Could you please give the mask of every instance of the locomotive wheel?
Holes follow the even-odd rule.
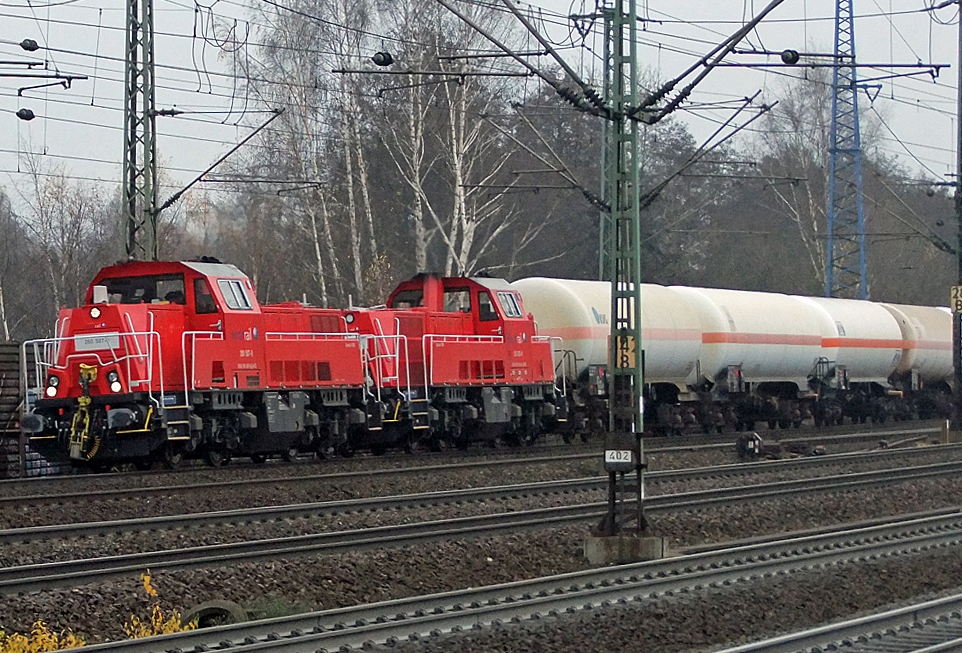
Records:
[[[183,452],[179,450],[175,450],[171,445],[164,449],[163,459],[163,463],[166,468],[171,469],[176,469],[181,463],[183,459]]]
[[[293,462],[297,459],[298,453],[298,447],[293,446],[289,448],[282,454],[282,458],[287,462]]]
[[[259,465],[265,463],[268,457],[266,454],[261,453],[257,454],[250,454],[250,458],[253,463]]]
[[[423,445],[420,437],[416,432],[412,432],[406,439],[405,447],[405,451],[410,454],[416,454],[423,450]]]
[[[221,450],[211,449],[207,451],[206,458],[207,461],[210,466],[217,467],[226,465],[230,460],[230,455]]]

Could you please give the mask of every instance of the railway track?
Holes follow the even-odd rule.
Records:
[[[167,484],[136,487],[98,488],[95,492],[99,498],[119,497],[123,498],[161,496],[190,491],[201,491],[239,487],[275,487],[281,484],[323,483],[358,479],[358,470],[347,471],[234,479],[187,483]],[[132,474],[106,474],[102,475],[83,475],[37,479],[12,479],[0,482],[0,510],[10,506],[30,505],[51,500],[59,502],[86,501],[92,496],[89,489],[68,489],[88,485],[93,479],[100,483],[116,480],[126,481]],[[365,478],[372,478],[525,465],[546,464],[599,459],[600,452],[596,449],[591,451],[556,455],[515,456],[503,458],[364,470]],[[940,429],[933,427],[911,428],[817,437],[819,443],[877,443],[879,438],[895,436],[913,441],[938,433]],[[680,444],[669,446],[651,446],[646,442],[646,451],[662,453],[703,448],[732,449],[736,443],[730,440],[706,444],[702,438],[700,444]],[[781,441],[785,445],[809,443],[808,438]],[[180,472],[161,472],[165,477],[170,476],[183,480],[185,475]],[[655,480],[660,472],[651,472],[647,477]]]
[[[581,497],[607,489],[608,478],[604,476],[453,490],[405,495],[226,510],[211,512],[8,529],[0,530],[0,547],[44,540],[101,537],[123,533],[276,522],[287,520],[307,519],[324,515],[348,515],[369,512],[385,512],[445,505],[460,505],[558,495]],[[885,450],[773,461],[745,463],[647,473],[646,478],[650,492],[651,485],[678,484],[707,479],[733,479],[791,471],[829,467],[850,463],[899,461],[936,456],[943,458],[962,453],[962,443],[915,450]],[[891,474],[892,469],[825,477],[830,485],[842,477],[865,482]],[[942,465],[962,465],[962,460],[900,470],[912,472],[932,469],[938,476]],[[796,487],[807,487],[804,480],[779,481],[788,491]],[[188,488],[198,491],[219,487],[219,484],[205,484]],[[707,491],[724,497],[726,490],[714,488]],[[157,488],[147,488],[146,497],[155,494]],[[52,498],[59,501],[71,498],[61,496]],[[692,492],[687,496],[699,496],[704,493]],[[172,490],[185,490],[184,485]],[[52,499],[44,494],[43,500]]]
[[[930,550],[962,544],[962,513],[956,510],[933,515],[905,518],[892,523],[826,531],[802,537],[708,551],[659,561],[584,571],[537,579],[252,622],[246,622],[145,639],[119,641],[86,647],[92,652],[141,653],[235,648],[276,653],[317,653],[371,648],[376,645],[443,637],[502,624],[531,622],[618,605],[627,606],[677,594],[698,592],[772,577],[892,556],[918,555]],[[767,648],[738,647],[724,653],[786,653],[814,649],[816,639],[807,639],[799,647]],[[956,597],[956,603],[945,602],[948,614],[962,606],[962,598]],[[923,607],[933,614],[945,614],[934,602]],[[816,641],[833,642],[851,635],[829,636]],[[868,653],[893,649],[867,648]],[[874,626],[870,632],[890,626]],[[902,619],[911,612],[902,610]]]
[[[137,574],[144,569],[187,569],[304,555],[325,554],[418,544],[444,539],[482,536],[552,527],[600,519],[606,509],[606,502],[600,501],[565,506],[354,530],[302,535],[114,556],[0,568],[0,593],[7,594],[74,585]],[[823,477],[651,497],[645,501],[648,513],[692,511],[823,491],[839,492],[909,481],[958,475],[962,470],[962,461],[898,469]],[[240,515],[204,515],[203,519],[237,519]],[[390,497],[381,502],[422,500],[414,497]],[[598,478],[583,481],[605,487]],[[103,528],[124,528],[118,524]],[[42,533],[34,531],[33,535],[43,537]]]

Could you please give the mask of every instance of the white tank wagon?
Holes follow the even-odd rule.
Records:
[[[798,389],[807,390],[807,380],[816,363],[823,355],[822,340],[829,333],[823,317],[817,309],[793,297],[780,294],[697,288],[674,286],[674,290],[695,308],[700,320],[702,332],[702,344],[699,362],[701,376],[710,383],[726,385],[733,392],[743,392],[746,384],[777,383],[794,384]]]
[[[572,354],[564,357],[565,373],[571,380],[584,376],[590,366],[606,366],[608,354],[607,342],[610,329],[610,284],[601,282],[544,278],[527,278],[515,282],[511,285],[521,292],[526,310],[534,315],[539,335],[562,338],[562,348]],[[645,373],[651,383],[664,383],[676,385],[683,389],[689,385],[697,382],[696,371],[702,338],[698,317],[688,304],[670,288],[651,284],[642,284],[642,338],[645,357]]]
[[[883,305],[859,300],[797,296],[797,300],[811,306],[821,314],[825,326],[823,330],[822,353],[818,370],[813,370],[821,382],[845,386],[849,383],[874,383],[885,385],[895,370],[902,354],[903,344],[902,331],[895,319]]]
[[[642,284],[643,342],[647,396],[646,425],[671,432],[698,427],[707,429],[753,425],[754,421],[767,421],[770,427],[797,424],[811,416],[825,423],[842,421],[845,415],[854,421],[913,416],[921,411],[881,407],[881,402],[894,402],[908,375],[942,391],[951,375],[951,320],[945,308],[886,305],[872,302],[754,292]],[[527,310],[534,315],[540,334],[561,338],[561,348],[569,352],[561,370],[588,394],[604,394],[604,384],[588,373],[607,366],[610,301],[609,283],[529,277],[512,284],[522,293]],[[585,419],[601,428],[606,407],[595,400],[599,413]],[[659,402],[676,406],[667,411]]]
[[[896,364],[896,372],[917,388],[923,384],[947,383],[953,377],[952,350],[952,315],[948,308],[890,304],[879,305],[888,311],[896,321],[900,329],[903,346]]]

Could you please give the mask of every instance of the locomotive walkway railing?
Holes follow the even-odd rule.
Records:
[[[22,372],[26,391],[32,391],[40,398],[46,397],[46,382],[52,372],[65,372],[75,364],[94,362],[99,368],[115,365],[123,369],[128,390],[146,392],[150,400],[155,406],[159,405],[154,388],[158,386],[161,397],[165,393],[160,334],[156,330],[142,331],[130,330],[31,340],[23,342],[21,353],[24,368]],[[27,368],[27,359],[33,359],[33,371]]]

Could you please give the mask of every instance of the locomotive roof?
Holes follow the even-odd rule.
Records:
[[[511,285],[504,279],[488,277],[470,277],[470,280],[482,286],[492,290],[501,290],[512,289]]]
[[[198,261],[144,261],[134,260],[116,264],[104,268],[98,273],[97,278],[124,276],[140,276],[178,272],[185,267],[205,276],[216,277],[224,277],[247,278],[247,275],[234,265],[229,264]]]
[[[182,264],[205,276],[226,277],[238,277],[247,278],[247,275],[235,266],[231,264],[190,261],[183,261]]]

